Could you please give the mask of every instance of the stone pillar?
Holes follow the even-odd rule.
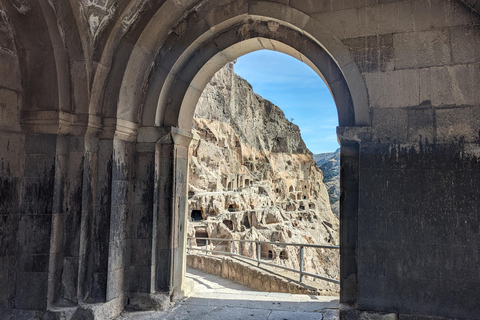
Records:
[[[80,257],[81,261],[79,273],[81,281],[79,282],[81,300],[87,299],[92,302],[105,302],[107,293],[108,256],[109,242],[110,218],[112,202],[112,172],[113,140],[105,139],[103,140],[91,141],[90,146],[86,152],[84,167],[82,198],[83,203],[82,207],[81,240]]]
[[[340,287],[341,292],[340,297],[340,302],[348,305],[353,306],[357,303],[358,295],[357,262],[357,248],[358,228],[357,224],[358,214],[359,192],[359,146],[362,139],[369,135],[369,127],[337,127],[337,134],[341,145],[340,164],[340,187],[341,191],[340,198],[340,279],[341,282]]]
[[[128,278],[130,257],[131,237],[130,233],[131,217],[131,208],[133,189],[133,162],[135,151],[134,143],[121,140],[114,140],[113,144],[111,202],[110,225],[108,247],[108,265],[106,301],[110,301],[116,299],[122,299],[127,293],[128,284],[125,280]]]
[[[188,158],[188,148],[192,137],[192,133],[173,127],[161,128],[163,135],[156,144],[155,183],[154,232],[155,260],[154,286],[156,292],[167,292],[173,300],[183,296],[182,284],[184,284],[186,264],[185,258],[187,211],[187,180]]]
[[[16,272],[16,285],[15,308],[22,310],[17,312],[28,317],[28,310],[45,311],[56,302],[62,298],[62,293],[65,289],[62,282],[66,262],[65,239],[70,239],[68,224],[70,220],[69,198],[70,192],[73,188],[67,181],[74,170],[69,171],[70,159],[70,146],[72,136],[52,134],[27,134],[25,138],[25,165],[21,195],[21,201],[17,240],[18,254]]]
[[[155,170],[155,142],[137,142],[136,146],[133,200],[133,206],[131,224],[131,234],[132,240],[131,247],[131,262],[129,272],[129,309],[140,310],[161,308],[161,299],[154,299],[155,293],[153,289],[153,258],[152,254],[153,250],[154,224],[153,220],[154,214]]]

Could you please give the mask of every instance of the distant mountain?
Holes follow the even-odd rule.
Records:
[[[329,152],[331,153],[326,153],[314,154],[313,157],[314,161],[316,162],[318,167],[319,167],[331,158],[336,153],[334,152]]]
[[[317,162],[317,166],[322,170],[324,177],[323,181],[327,188],[330,200],[330,204],[332,208],[332,212],[337,216],[339,216],[339,208],[340,186],[339,180],[340,178],[339,174],[340,172],[340,149],[338,149],[332,153],[327,153],[317,154],[313,155],[314,160]]]

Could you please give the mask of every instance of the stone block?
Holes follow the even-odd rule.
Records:
[[[394,108],[387,109],[385,108],[379,108],[373,109],[372,116],[372,123],[374,135],[375,139],[376,138],[399,142],[407,140],[408,126],[408,116],[407,109],[399,108],[398,109]]]
[[[74,257],[66,257],[63,261],[62,266],[61,289],[61,294],[62,298],[75,303],[77,301],[78,273],[78,259]]]
[[[19,309],[36,310],[46,310],[47,306],[47,287],[48,272],[17,272],[15,296],[15,308]]]
[[[388,209],[389,205],[389,201],[384,201],[384,199],[388,199],[389,194],[388,191],[388,182],[384,179],[380,179],[376,169],[363,169],[361,172],[365,175],[365,179],[363,179],[359,187],[361,191],[364,196],[359,199],[359,208],[360,212],[366,212],[370,211],[377,212],[382,211]]]
[[[395,280],[382,275],[378,275],[374,277],[370,277],[359,275],[359,282],[358,280],[359,290],[358,309],[363,310],[377,310],[379,313],[367,313],[362,317],[356,317],[351,319],[383,319],[382,311],[394,310],[397,306],[395,291]]]
[[[169,291],[170,281],[171,259],[170,257],[171,253],[171,249],[157,249],[157,253],[155,269],[155,290],[164,292]]]
[[[48,134],[40,135],[25,135],[25,154],[36,154],[53,155],[56,153],[56,149],[57,135]]]
[[[65,199],[65,210],[67,207],[69,211],[81,211],[82,207],[82,198],[83,186],[82,186],[84,170],[84,160],[83,153],[71,153],[69,157],[68,170],[68,174],[67,178],[69,183],[68,187],[66,191],[67,193]]]
[[[49,254],[50,248],[50,243],[52,216],[50,215],[32,215],[22,214],[19,222],[18,239],[18,248],[19,252],[31,254]]]
[[[350,53],[346,49],[344,45],[335,35],[332,31],[326,28],[321,20],[319,21],[315,19],[309,19],[304,28],[305,32],[315,38],[324,45],[328,49],[328,53],[334,58],[338,65],[342,67],[347,65],[347,64],[351,63],[351,58]],[[304,0],[301,1],[304,2]]]
[[[75,257],[79,256],[80,239],[81,221],[82,215],[81,217],[81,212],[77,212],[73,211],[74,212],[68,212],[65,216],[65,227],[64,231],[65,245],[65,256]]]
[[[330,89],[335,93],[334,99],[337,106],[338,117],[339,125],[342,126],[350,126],[354,125],[353,112],[354,114],[353,105],[353,101],[352,101],[347,83],[343,80],[336,81],[329,84]]]
[[[153,227],[153,203],[151,206],[147,205],[139,204],[133,206],[132,219],[132,226],[131,224],[132,232],[132,239],[151,239],[153,230],[152,225]]]
[[[476,85],[480,80],[480,65],[465,65],[425,68],[419,70],[420,101],[425,101],[429,100],[433,106],[444,106],[477,105],[480,100],[480,91]]]
[[[220,52],[219,48],[215,44],[214,42],[209,42],[202,46],[197,48],[195,52],[192,52],[192,56],[193,55],[189,61],[185,62],[185,66],[178,75],[178,79],[186,83],[191,83],[194,78],[203,66],[213,57]],[[203,88],[196,88],[200,90],[203,90]]]
[[[0,91],[0,125],[2,126],[2,130],[20,132],[21,129],[19,122],[20,99],[16,91],[1,88]]]
[[[234,19],[243,18],[248,12],[248,0],[240,0],[238,1],[227,1],[219,6],[221,7],[213,8],[207,5],[201,7],[197,10],[201,16],[205,16],[205,19],[210,27],[214,32],[218,32],[218,27],[224,22],[230,19]]]
[[[127,240],[120,240],[118,241],[112,241],[109,243],[108,266],[108,271],[112,271],[126,267],[127,255]]]
[[[451,43],[451,49],[453,62],[457,64],[468,63],[474,63],[480,61],[480,55],[477,53],[480,52],[480,26],[466,26],[464,27],[452,28],[448,30]]]
[[[130,212],[129,206],[125,205],[118,206],[112,207],[110,221],[110,241],[114,241],[127,239],[128,234],[128,230],[127,230]]]
[[[53,195],[54,189],[53,184],[55,178],[46,176],[41,178],[25,178],[22,185],[22,192],[21,190],[22,200],[20,210],[20,212],[30,214],[51,214],[53,206]]]
[[[475,142],[479,140],[480,117],[480,107],[455,107],[451,108],[439,108],[435,109],[436,131],[436,136],[439,141],[444,142],[448,142],[461,140],[469,142]]]
[[[149,293],[151,286],[151,266],[146,267],[138,266],[130,266],[129,271],[130,269],[129,278],[129,288],[130,292],[138,292]]]
[[[385,219],[385,214],[381,211],[369,211],[367,215],[366,210],[362,214],[362,218],[358,222],[358,231],[359,237],[368,241],[387,241],[389,237],[388,237],[386,224]]]
[[[358,29],[352,29],[353,32],[361,36],[366,36],[382,34],[399,33],[413,31],[414,25],[414,18],[412,12],[412,3],[408,1],[394,1],[396,2],[386,3],[375,6],[366,7],[358,9]],[[396,17],[393,19],[390,17]]]
[[[15,133],[6,132],[2,132],[0,140],[0,153],[2,156],[2,161],[0,161],[0,176],[15,178],[19,178],[23,176],[24,172],[24,160],[25,156],[24,152],[24,135]]]
[[[261,1],[250,4],[249,9],[249,14],[253,15],[257,15],[270,17],[276,19],[292,24],[298,28],[303,29],[303,28],[309,19],[309,16],[302,12],[298,10],[288,6]]]
[[[422,31],[393,34],[393,41],[395,61],[395,69],[407,69],[446,65],[451,62],[450,45],[449,35],[447,31],[443,30],[433,30],[429,31]]]
[[[152,239],[132,239],[131,242],[132,249],[131,252],[131,257],[130,264],[133,266],[142,266],[146,267],[152,265],[152,259],[151,255],[152,249]]]
[[[325,13],[316,13],[311,15],[311,17],[319,21],[326,26],[341,40],[349,38],[354,38],[359,36],[359,31],[362,30],[360,25],[359,16],[359,9],[348,9]],[[360,33],[362,36],[367,34]]]
[[[370,106],[374,108],[394,108],[420,105],[419,94],[419,79],[418,70],[396,70],[383,73],[370,73],[364,74],[366,84],[369,95],[370,102]]]
[[[208,33],[210,31],[210,27],[204,18],[198,21],[197,22],[194,15],[190,15],[178,24],[176,30],[173,31],[168,38],[159,53],[162,58],[160,66],[165,69],[170,71],[177,72],[177,70],[172,70],[172,67],[176,64],[183,53],[188,52],[190,46],[199,38],[201,38],[204,33]]]
[[[369,72],[378,72],[393,71],[394,65],[393,34],[387,34],[385,35],[381,35],[346,39],[342,42],[349,48],[353,59],[362,73]]]
[[[350,0],[342,1],[328,0],[324,1],[306,0],[290,0],[290,6],[294,7],[304,12],[309,14],[321,12],[327,12],[357,8],[376,5],[378,1],[374,0]]]
[[[0,215],[13,215],[19,213],[20,205],[20,198],[19,198],[21,187],[21,182],[20,178],[10,177],[0,177]]]
[[[113,140],[113,153],[112,160],[113,158],[112,169],[112,180],[130,180],[133,174],[133,160],[134,152],[135,148],[133,143],[119,140]]]
[[[131,181],[121,180],[113,180],[112,183],[112,206],[126,205],[130,202],[129,199],[131,199],[132,194]]]
[[[125,268],[121,268],[114,271],[109,271],[108,273],[107,284],[106,301],[110,301],[121,296],[125,291],[126,290],[125,283]]]
[[[436,28],[443,28],[455,26],[477,24],[480,22],[480,18],[478,16],[471,14],[471,12],[466,6],[459,2],[455,2],[443,0],[439,1],[419,0],[411,2],[413,6],[412,13],[414,17],[414,22],[415,30],[424,30]]]
[[[398,300],[402,300],[402,306],[398,308],[398,313],[423,314],[427,314],[431,316],[448,316],[452,317],[457,311],[452,309],[452,307],[448,305],[447,301],[454,301],[455,297],[455,290],[451,290],[454,288],[455,284],[449,281],[436,281],[419,279],[403,278],[397,282],[396,290],[397,292],[396,296]]]
[[[423,142],[421,143],[433,142],[435,138],[434,117],[434,112],[433,108],[426,107],[424,108],[412,108],[407,111],[408,121],[408,140],[412,142]]]
[[[176,107],[177,105],[181,105],[186,92],[190,85],[178,79],[174,83],[172,88],[169,93],[168,100],[169,101],[166,106],[165,117],[163,123],[168,126],[176,126],[178,119],[178,111]]]
[[[142,86],[148,77],[154,59],[153,55],[137,45],[134,47],[126,68],[124,77],[130,79],[127,81],[122,81],[121,87],[118,100],[117,113],[116,118],[136,123],[139,111],[137,108],[131,107],[141,104],[140,100],[145,96],[136,92],[137,88]]]
[[[2,237],[0,237],[0,257],[7,256],[14,256],[17,252],[17,241],[19,226],[19,222],[20,216],[17,214],[6,214],[2,213],[0,216],[0,234],[2,234]]]
[[[56,163],[54,155],[34,154],[30,154],[25,156],[25,165],[24,176],[30,178],[46,178],[53,177],[55,173],[55,165]]]
[[[5,308],[9,308],[13,307],[11,300],[15,293],[15,282],[16,264],[16,260],[15,256],[0,256],[0,264],[2,265],[2,269],[0,271],[0,283],[2,283],[2,290],[0,290],[0,316],[2,316],[2,312]]]
[[[0,49],[0,74],[5,75],[0,78],[0,87],[8,88],[13,90],[20,91],[21,89],[21,82],[20,69],[18,63],[18,59],[13,53],[5,51]]]

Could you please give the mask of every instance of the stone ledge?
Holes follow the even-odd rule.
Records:
[[[301,283],[292,279],[288,279],[278,273],[270,272],[265,268],[256,266],[238,259],[228,257],[206,256],[191,254],[187,254],[187,266],[207,273],[214,274],[249,287],[255,290],[267,292],[276,292],[296,294],[321,295],[326,295],[330,296],[339,293],[331,289],[322,289],[305,283]]]

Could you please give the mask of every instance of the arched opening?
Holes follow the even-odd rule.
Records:
[[[201,221],[203,220],[203,216],[202,215],[201,210],[192,210],[191,213],[191,217],[192,221]]]
[[[307,33],[301,32],[294,28],[290,28],[290,23],[280,24],[279,32],[271,32],[267,26],[268,19],[255,17],[250,21],[240,24],[245,32],[238,38],[225,30],[216,34],[215,42],[217,47],[213,51],[205,50],[203,55],[195,55],[194,52],[212,44],[209,38],[194,44],[195,48],[180,59],[175,67],[161,87],[156,111],[155,122],[158,126],[174,126],[185,132],[189,131],[196,103],[203,89],[215,72],[228,62],[233,60],[246,53],[262,49],[267,49],[282,52],[292,56],[306,63],[325,81],[335,99],[340,127],[369,124],[370,119],[368,115],[366,89],[362,86],[363,80],[356,68],[339,69],[351,62],[350,58],[346,59],[335,60],[314,37]],[[354,267],[356,258],[353,250],[347,256],[343,255],[348,264]],[[350,79],[360,79],[350,87],[344,76],[344,72],[349,75]],[[345,278],[353,272],[351,268],[344,274]],[[234,187],[235,183],[228,184],[229,191]],[[268,194],[259,187],[259,193]],[[220,40],[222,45],[217,46]]]
[[[252,217],[256,227],[262,229],[262,236],[271,241],[292,242],[294,230],[306,230],[293,241],[299,243],[310,243],[327,245],[323,236],[319,237],[311,231],[314,227],[306,225],[315,221],[311,216],[316,216],[316,212],[328,208],[328,202],[316,207],[308,207],[310,212],[300,212],[299,227],[294,228],[290,222],[290,216],[286,215],[285,190],[294,191],[294,185],[300,186],[297,192],[295,202],[300,211],[304,211],[309,202],[301,200],[307,199],[316,186],[321,184],[323,176],[319,172],[308,149],[300,149],[300,142],[304,146],[304,139],[292,144],[293,138],[298,132],[289,128],[275,133],[275,139],[266,140],[260,132],[269,131],[265,130],[270,121],[282,129],[285,123],[294,128],[295,124],[283,114],[285,105],[276,106],[264,100],[255,90],[254,83],[247,84],[235,74],[235,67],[243,61],[239,59],[235,64],[229,63],[213,76],[200,98],[194,115],[193,130],[201,135],[208,128],[212,128],[209,138],[202,138],[198,153],[203,158],[193,156],[189,161],[198,167],[203,161],[210,175],[235,177],[241,184],[249,185],[249,176],[261,187],[247,191],[257,193],[250,195],[241,188],[234,193],[224,193],[225,201],[222,200],[222,192],[202,193],[203,201],[208,207],[217,201],[229,212],[220,213],[218,217],[207,221],[212,238],[234,238],[249,236],[244,240],[258,240],[258,234],[243,234],[250,226],[250,222],[244,213],[229,214],[234,212],[233,200],[243,208],[248,208],[248,203],[256,205],[256,212]],[[281,166],[282,173],[288,180],[281,179],[282,175],[264,175],[265,170],[269,170],[267,164],[275,165],[270,151]],[[268,145],[272,149],[261,149],[250,142],[250,133],[259,141],[271,141]],[[248,172],[248,164],[254,157],[261,172]],[[316,265],[307,267],[307,272],[314,272],[314,267],[323,268],[324,266],[317,257],[318,253],[314,253]],[[272,260],[276,253],[271,250],[262,250],[262,257]],[[202,186],[189,179],[192,190],[203,190]],[[338,221],[332,231],[338,244]],[[260,104],[251,103],[253,107],[244,105],[242,101],[252,101],[251,97]],[[332,261],[332,269],[338,268],[338,254]],[[322,81],[317,74],[309,70],[316,81],[322,85]],[[232,133],[220,131],[222,127],[233,128]],[[273,117],[263,117],[263,111],[270,115],[281,108]],[[238,147],[237,141],[241,141],[241,151],[231,152]],[[291,262],[294,268],[298,267],[298,259]],[[250,119],[260,123],[261,131],[257,131],[257,125]],[[220,137],[226,141],[225,145],[219,146]],[[306,112],[308,118],[313,119],[313,112]],[[312,194],[313,202],[321,190]],[[296,255],[299,249],[294,247],[292,255]],[[331,111],[336,112],[334,105],[330,102]],[[192,167],[190,171],[205,171]],[[266,53],[284,56],[267,50]],[[259,173],[263,175],[265,180],[259,179]],[[325,88],[323,92],[330,94],[329,90]],[[221,161],[222,165],[217,164],[217,159]],[[272,232],[274,224],[277,230]],[[301,104],[306,105],[305,98]],[[263,151],[258,153],[251,149]],[[275,77],[267,76],[269,80]],[[262,194],[266,196],[260,197],[256,196]],[[216,173],[215,168],[221,170]],[[290,56],[285,58],[293,60]],[[302,66],[308,68],[300,62]]]

